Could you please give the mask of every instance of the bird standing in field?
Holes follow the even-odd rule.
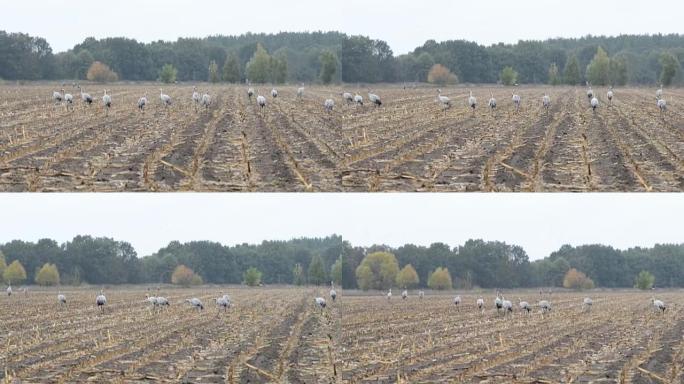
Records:
[[[352,104],[354,102],[354,98],[352,94],[348,92],[344,92],[342,95],[343,98],[347,104],[348,105]]]
[[[468,104],[469,106],[472,110],[473,114],[474,114],[477,104],[477,100],[475,96],[474,97],[472,91],[470,91],[470,94],[468,100]]]
[[[193,93],[191,97],[194,105],[196,112],[201,101],[201,96],[199,92],[197,90],[196,86],[193,86]]]
[[[202,301],[197,298],[194,298],[190,299],[186,299],[186,303],[187,301],[193,308],[197,309],[198,312],[204,309],[204,305],[203,305]]]
[[[299,87],[297,91],[297,97],[298,99],[302,99],[304,94],[305,88],[303,87]]]
[[[408,298],[408,292],[405,288],[405,290],[403,290],[402,295],[402,299],[405,300]]]
[[[257,98],[257,103],[260,107],[262,111],[266,106],[266,98],[263,96],[259,95]]]
[[[334,288],[334,284],[331,280],[331,289],[329,293],[332,300],[334,302],[336,301],[337,293],[335,289]]]
[[[665,312],[667,308],[664,302],[660,300],[653,298],[652,297],[652,302],[654,307],[656,310],[660,310],[663,314]]]
[[[425,292],[422,290],[421,289],[418,293],[419,299],[423,299],[425,295]]]
[[[145,95],[141,97],[138,101],[138,107],[141,112],[144,113],[145,108],[148,101],[147,99],[147,95],[145,93]]]
[[[593,99],[594,97],[594,93],[592,89],[591,84],[587,82],[587,86],[589,87],[587,91],[587,96],[589,100]]]
[[[386,296],[387,296],[387,300],[390,301],[392,297],[392,289],[390,288]]]
[[[62,94],[63,90],[61,90],[61,92],[54,91],[52,96],[53,100],[56,105],[60,104],[63,100],[63,96]]]
[[[591,99],[591,105],[593,112],[597,112],[596,111],[599,105],[599,100],[595,97]]]
[[[503,301],[500,297],[498,292],[494,302],[496,307],[497,313],[502,309],[503,305]]]
[[[440,103],[445,114],[448,109],[450,109],[452,105],[449,97],[441,95],[441,89],[439,89],[438,92],[438,100]]]
[[[99,294],[96,297],[96,304],[99,309],[104,313],[104,308],[107,302],[106,296],[104,295],[103,290],[100,290]]]
[[[11,284],[9,284],[6,290],[7,295],[10,296],[12,295],[12,289]]]
[[[231,305],[231,301],[228,295],[224,294],[223,296],[216,299],[216,303],[219,309],[219,312],[222,308],[226,313],[228,309]]]
[[[110,95],[108,95],[106,88],[104,91],[104,94],[102,98],[103,103],[105,110],[107,116],[112,105],[112,99]]]
[[[514,93],[512,96],[512,100],[514,104],[516,111],[518,111],[520,107],[521,102],[521,98],[518,94]]]
[[[202,95],[200,103],[205,109],[206,110],[208,110],[211,104],[212,100],[211,96],[207,93],[206,93]]]
[[[461,303],[461,299],[460,295],[458,295],[454,297],[453,302],[457,309],[458,309]]]
[[[252,97],[253,97],[255,92],[253,88],[250,87],[247,92],[248,97],[251,102]]]
[[[67,301],[66,296],[60,292],[59,291],[57,297],[59,305],[62,306],[66,305]]]
[[[320,308],[321,310],[321,312],[325,309],[327,304],[325,299],[321,297],[316,297],[314,300],[316,306]]]
[[[607,97],[609,102],[609,105],[612,105],[612,101],[614,96],[613,88],[612,85],[607,93]]]
[[[488,102],[489,108],[490,106],[491,111],[493,111],[495,110],[497,106],[497,102],[493,95],[494,94],[490,94],[491,96]]]
[[[383,106],[382,105],[382,101],[380,97],[376,94],[375,94],[370,91],[369,90],[368,97],[369,95],[369,100],[377,107]]]
[[[513,307],[512,302],[508,300],[502,299],[502,308],[504,311],[504,315],[508,314],[513,312]]]
[[[551,311],[551,303],[547,300],[542,300],[539,302],[539,306],[543,314]]]
[[[543,106],[548,113],[548,111],[551,105],[551,99],[549,95],[547,94],[545,94],[542,99],[542,102]]]
[[[531,307],[527,301],[522,301],[519,297],[519,305],[520,309],[526,311],[527,314],[529,314],[531,310]]]
[[[481,312],[484,312],[484,308],[485,304],[484,299],[480,297],[480,298],[477,299],[476,304],[478,308]]]
[[[357,105],[363,106],[363,97],[361,95],[357,94],[354,96],[354,100]]]
[[[163,93],[163,89],[160,88],[160,99],[162,103],[165,107],[167,107],[171,106],[172,102],[172,98],[168,95]]]
[[[93,100],[92,96],[88,93],[84,92],[82,88],[79,85],[78,88],[80,92],[83,103],[88,105],[92,105],[93,101]]]
[[[586,296],[583,300],[583,309],[587,311],[590,311],[593,305],[593,301],[591,298],[587,297]]]
[[[278,97],[278,91],[274,88],[273,90],[272,88],[271,94],[274,99]]]
[[[667,104],[665,99],[658,99],[657,101],[657,105],[661,113],[661,114],[667,111]]]
[[[65,93],[64,96],[64,100],[66,104],[66,107],[67,111],[71,109],[73,109],[73,95],[69,93]],[[64,92],[64,90],[61,91]]]
[[[663,96],[663,88],[662,83],[659,88],[659,89],[656,90],[656,99],[658,100],[662,98]]]
[[[324,105],[325,110],[329,113],[333,111],[334,109],[334,100],[331,98],[325,100]]]

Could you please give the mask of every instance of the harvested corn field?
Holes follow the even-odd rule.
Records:
[[[147,291],[143,288],[118,288],[104,291],[107,301],[103,309],[96,306],[97,290],[65,290],[66,306],[57,301],[57,291],[21,293],[0,297],[0,374],[8,384],[17,378],[23,383],[99,382],[120,383],[140,382],[245,383],[287,382],[292,383],[331,383],[335,378],[336,344],[340,310],[332,304],[323,312],[313,304],[314,290],[282,289],[241,289],[232,287],[160,291]],[[146,293],[166,296],[171,305],[155,308],[146,301]],[[219,311],[214,299],[228,293],[233,304],[225,311]],[[197,297],[204,303],[204,310],[198,310],[184,300]]]
[[[551,311],[543,315],[537,303],[540,299],[539,291],[510,292],[504,299],[512,301],[513,313],[496,312],[493,293],[483,296],[485,304],[483,313],[476,307],[478,295],[462,294],[459,308],[453,303],[454,296],[438,295],[420,299],[414,291],[406,300],[396,296],[389,301],[383,296],[345,296],[342,302],[342,347],[344,351],[343,381],[358,383],[681,383],[684,379],[684,312],[681,305],[681,292],[657,293],[669,308],[663,313],[655,309],[651,301],[651,293],[624,292],[558,293],[543,296],[551,303]],[[519,309],[518,297],[531,303],[531,312]],[[593,299],[592,309],[582,307],[585,295]]]
[[[59,85],[0,86],[0,191],[684,191],[684,113],[678,101],[684,98],[684,90],[665,90],[668,110],[662,114],[656,105],[654,90],[643,88],[618,88],[611,104],[606,97],[607,89],[593,89],[600,103],[594,113],[583,88],[553,87],[500,88],[474,87],[478,106],[472,111],[467,104],[469,88],[444,88],[441,96],[450,97],[451,109],[444,110],[435,88],[404,88],[400,86],[380,86],[371,90],[383,100],[378,108],[368,99],[368,88],[309,87],[300,99],[294,86],[279,87],[278,98],[271,97],[271,87],[257,87],[251,100],[247,95],[247,87],[221,86],[200,87],[213,98],[208,108],[192,104],[192,86],[172,86],[162,91],[173,99],[169,108],[162,105],[158,84],[120,84],[109,88],[113,107],[106,113],[101,100],[103,92],[92,87],[93,105],[83,104],[77,89],[68,87],[75,100],[70,108],[53,102],[52,93]],[[364,105],[345,101],[341,93],[347,91],[364,97]],[[149,100],[144,113],[137,108],[138,98],[146,94]],[[517,111],[510,97],[514,91],[522,97],[521,107]],[[335,103],[333,111],[326,112],[323,102],[330,97]],[[541,101],[546,92],[552,100],[549,109],[544,108]],[[256,104],[256,95],[267,97],[263,110]],[[498,101],[495,111],[489,108],[490,93]]]

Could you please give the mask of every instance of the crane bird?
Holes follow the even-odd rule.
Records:
[[[369,95],[369,100],[377,107],[381,106],[382,105],[382,101],[380,97],[376,94],[375,94],[370,91],[369,90],[368,97]]]
[[[260,95],[260,96],[257,97],[257,104],[261,107],[262,111],[264,107],[265,109],[266,103],[266,99],[265,97]]]
[[[6,290],[7,295],[10,296],[12,295],[12,289],[11,284],[9,285],[8,286]]]
[[[342,95],[343,98],[347,104],[348,105],[354,103],[354,97],[351,93],[347,92],[344,92]]]
[[[612,105],[612,100],[614,96],[613,88],[612,85],[607,93],[607,97],[609,102],[609,105]]]
[[[594,94],[591,86],[588,82],[587,85],[589,87],[587,91],[587,96],[589,100],[593,99],[594,98]]]
[[[163,89],[160,88],[160,99],[162,103],[163,103],[165,107],[169,107],[172,103],[172,98],[168,95],[163,93]]]
[[[586,296],[583,300],[583,309],[587,310],[591,310],[593,304],[593,300],[591,298],[587,297]]]
[[[71,107],[72,109],[73,101],[73,95],[69,93],[65,93],[64,95],[64,99],[66,103],[66,107],[68,111]]]
[[[157,298],[156,296],[156,301],[157,305],[161,307],[166,306],[170,306],[170,303],[168,299],[164,297],[158,296]]]
[[[500,298],[498,292],[497,295],[495,299],[495,305],[497,312],[497,313],[502,309],[503,305],[503,300]]]
[[[662,113],[666,112],[667,108],[667,104],[665,99],[658,99],[657,101],[657,105],[661,113]]]
[[[63,97],[62,92],[64,92],[63,88],[61,91],[61,92],[54,91],[52,97],[55,104],[59,104],[63,101]]]
[[[274,88],[273,90],[272,88],[271,94],[274,99],[277,98],[278,94],[278,91]]]
[[[425,295],[425,292],[422,290],[421,289],[418,293],[419,299],[423,299]]]
[[[482,313],[484,310],[484,308],[485,304],[484,299],[480,297],[481,298],[478,298],[476,302],[478,308]]]
[[[200,103],[206,110],[208,110],[212,100],[210,95],[206,93],[202,95]]]
[[[186,299],[186,302],[191,303],[189,304],[198,310],[198,312],[204,309],[204,305],[203,305],[202,301],[197,298],[193,298],[191,299]]]
[[[591,100],[591,105],[593,112],[595,112],[599,105],[599,100],[595,97],[594,96]]]
[[[354,96],[354,100],[357,105],[359,105],[363,106],[363,97],[361,95],[357,94]]]
[[[251,101],[252,98],[255,92],[253,87],[252,89],[251,87],[247,90],[247,94],[250,101]]]
[[[508,313],[512,313],[513,311],[513,306],[511,301],[507,300],[502,300],[502,308],[504,311],[504,315],[506,315]]]
[[[474,98],[472,91],[470,91],[470,95],[468,99],[468,103],[474,114],[477,104],[477,100],[475,96]]]
[[[519,308],[522,310],[527,311],[528,315],[529,314],[532,308],[531,307],[527,301],[522,301],[519,297]]]
[[[387,296],[387,300],[390,301],[392,297],[392,292],[391,288],[390,288],[386,296]]]
[[[153,296],[146,295],[146,299],[145,301],[152,305],[154,307],[156,307],[158,304],[157,297]]]
[[[60,292],[59,292],[57,296],[58,303],[63,306],[64,305],[67,303],[66,296]]]
[[[408,292],[405,288],[405,290],[403,290],[402,295],[402,299],[405,300],[408,298]]]
[[[325,100],[324,105],[326,112],[332,112],[335,104],[333,99],[331,98]]]
[[[444,112],[446,115],[446,111],[451,108],[452,105],[449,97],[441,95],[441,90],[442,89],[438,90],[438,101],[440,102]]]
[[[663,94],[663,88],[662,83],[659,88],[656,92],[656,99],[658,100],[662,98]]]
[[[144,113],[145,107],[148,101],[147,96],[146,94],[138,100],[138,107],[140,111]]]
[[[191,98],[195,107],[196,111],[201,101],[201,96],[199,92],[197,90],[196,86],[193,86],[193,93]]]
[[[453,302],[457,309],[458,307],[459,309],[459,305],[460,305],[462,300],[461,299],[460,295],[458,295],[454,297]]]
[[[551,103],[550,95],[549,97],[548,94],[545,94],[542,99],[542,101],[543,107],[546,109],[547,113],[550,107]]]
[[[106,113],[108,116],[109,108],[110,110],[112,104],[112,100],[111,96],[106,93],[108,92],[105,88],[104,93],[104,94],[102,98],[103,104],[105,108]]]
[[[316,297],[314,300],[316,306],[320,308],[321,310],[321,312],[325,309],[327,304],[325,299],[321,297]]]
[[[652,297],[652,302],[654,307],[656,310],[660,310],[663,314],[667,308],[664,302],[660,300],[653,298]]]
[[[518,109],[519,110],[521,102],[521,97],[517,94],[514,93],[512,96],[512,100],[515,106],[517,112]]]
[[[336,301],[337,293],[335,289],[334,288],[334,284],[331,280],[331,289],[329,293],[332,300],[334,302]]]
[[[495,111],[495,110],[497,106],[497,102],[493,95],[494,94],[490,94],[491,96],[488,102],[488,106],[489,106],[491,111]]]
[[[228,295],[224,294],[223,296],[216,299],[216,303],[219,308],[219,312],[223,307],[224,312],[227,312],[227,310],[231,305],[231,301]]]
[[[541,300],[540,302],[539,300],[539,306],[541,309],[543,314],[551,311],[551,304],[549,301],[545,300]]]
[[[304,93],[305,89],[304,87],[299,87],[297,91],[297,98],[299,99],[303,98]]]
[[[106,305],[107,301],[106,297],[103,292],[103,290],[100,290],[100,291],[96,298],[96,304],[98,308],[100,308],[101,311],[104,312],[104,306]]]
[[[84,92],[80,86],[79,84],[78,88],[80,92],[81,98],[84,103],[92,106],[93,100],[92,96],[88,93]]]

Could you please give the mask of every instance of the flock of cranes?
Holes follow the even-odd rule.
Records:
[[[207,92],[201,93],[194,86],[191,99],[196,111],[203,107],[207,111],[212,102],[212,96]],[[67,111],[73,109],[74,98],[72,94],[67,93],[62,89],[53,93],[52,98],[56,106],[65,103]],[[364,97],[356,93],[344,92],[340,94],[346,105],[364,106]],[[252,87],[248,87],[247,94],[250,101],[256,96],[256,102],[262,111],[267,105],[267,98]],[[595,112],[600,106],[599,100],[592,88],[590,83],[587,83],[587,96],[591,109]],[[444,113],[453,106],[452,99],[442,94],[442,90],[438,89],[437,101],[441,106]],[[667,103],[663,96],[662,84],[656,92],[656,105],[663,114],[667,109]],[[112,106],[112,96],[108,94],[109,90],[104,89],[102,99],[102,104],[107,116]],[[80,85],[75,85],[81,93],[81,98],[84,105],[92,105],[94,101],[93,97],[82,89]],[[376,108],[383,105],[382,97],[368,90],[368,99]],[[466,103],[474,114],[479,102],[470,90]],[[160,103],[165,107],[170,107],[174,100],[160,89]],[[326,112],[332,112],[335,107],[335,101],[332,95],[323,102],[323,107]],[[522,100],[521,96],[514,91],[511,98],[512,103],[516,111],[520,110]],[[137,107],[143,114],[149,102],[146,94],[138,99]],[[551,105],[551,97],[545,93],[541,100],[543,108],[548,111]],[[498,105],[497,100],[491,92],[487,105],[494,112]],[[612,105],[615,94],[612,85],[607,92],[608,105]],[[301,100],[305,94],[305,87],[299,87],[296,92],[297,99]],[[270,93],[272,98],[276,99],[279,94],[277,89],[273,88]]]

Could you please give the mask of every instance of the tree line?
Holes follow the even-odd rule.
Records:
[[[161,73],[165,65],[174,70],[173,81],[222,81],[236,83],[250,79],[258,83],[340,82],[351,83],[408,82],[427,82],[431,69],[439,69],[449,82],[479,83],[580,84],[589,81],[597,85],[651,84],[662,81],[665,85],[682,83],[682,63],[684,59],[684,35],[623,35],[615,37],[589,36],[577,39],[553,39],[486,46],[463,40],[436,41],[430,40],[410,53],[396,56],[386,42],[362,36],[351,36],[337,32],[284,32],[276,34],[245,34],[238,36],[215,36],[143,43],[127,38],[86,39],[69,50],[55,54],[45,39],[24,34],[0,32],[0,80],[28,80],[51,79],[73,80],[86,79],[89,69],[96,62],[106,65],[122,80],[139,81],[163,80],[169,73]]]
[[[396,248],[380,245],[365,247],[354,246],[339,236],[334,235],[323,238],[302,238],[285,241],[264,241],[259,244],[243,244],[228,246],[209,241],[172,242],[150,255],[140,258],[130,243],[102,237],[78,236],[62,244],[50,239],[43,239],[33,242],[14,240],[0,245],[0,274],[6,282],[75,285],[83,283],[98,284],[172,283],[189,284],[303,284],[326,285],[332,281],[348,289],[386,289],[390,287],[452,287],[461,289],[480,288],[558,287],[571,285],[616,288],[635,286],[636,277],[643,271],[652,274],[656,287],[684,287],[684,244],[665,244],[647,248],[616,249],[603,245],[564,246],[541,260],[531,261],[522,247],[496,241],[469,240],[455,248],[441,242],[426,246],[407,244]]]

